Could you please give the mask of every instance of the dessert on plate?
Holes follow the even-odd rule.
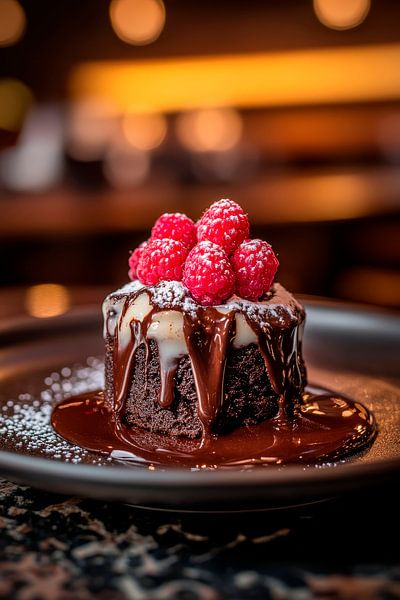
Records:
[[[271,245],[260,239],[251,239],[248,217],[237,203],[225,198],[211,205],[196,224],[182,213],[163,214],[153,226],[150,237],[132,252],[129,259],[129,283],[108,295],[103,304],[105,351],[105,391],[91,400],[86,397],[79,402],[66,400],[53,413],[53,424],[59,433],[74,442],[101,451],[123,450],[150,463],[217,464],[267,464],[335,457],[366,445],[373,439],[375,428],[372,416],[360,405],[323,391],[305,391],[306,371],[302,354],[302,339],[305,316],[304,308],[275,278],[279,263]],[[86,415],[93,411],[90,425]]]

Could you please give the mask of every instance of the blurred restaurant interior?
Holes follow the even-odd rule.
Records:
[[[0,285],[11,294],[25,290],[25,310],[42,318],[66,312],[71,302],[87,302],[126,281],[128,252],[146,238],[153,222],[161,212],[185,212],[195,220],[210,203],[224,196],[239,201],[251,217],[254,235],[268,240],[280,256],[279,281],[295,292],[400,309],[400,2],[396,0],[260,0],[244,1],[144,0],[35,0],[0,0]]]

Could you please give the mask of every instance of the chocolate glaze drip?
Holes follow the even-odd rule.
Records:
[[[219,414],[223,402],[224,376],[228,345],[232,340],[233,335],[232,325],[234,318],[234,311],[230,311],[226,314],[222,314],[215,309],[209,308],[202,311],[202,318],[193,319],[185,315],[184,320],[184,332],[194,377],[198,401],[198,414],[203,426],[205,435],[209,434],[213,425]]]
[[[117,342],[114,348],[114,374],[115,396],[114,404],[117,411],[123,408],[130,376],[132,369],[132,365],[137,349],[146,337],[143,333],[144,324],[139,321],[131,321],[130,326],[132,331],[131,344],[122,350],[120,346]],[[122,319],[125,315],[128,305],[125,305],[122,314]],[[149,351],[147,342],[145,345],[146,351],[146,361]],[[117,329],[114,335],[117,335]]]
[[[270,325],[266,324],[263,328],[256,322],[251,325],[255,329],[257,336],[259,349],[263,357],[265,365],[272,388],[279,397],[279,411],[276,419],[282,427],[293,415],[293,411],[297,408],[298,402],[296,395],[296,391],[301,387],[302,375],[299,360],[299,354],[298,349],[301,344],[300,338],[302,335],[304,323],[297,327],[293,328],[291,332],[284,335],[282,331],[274,331]]]

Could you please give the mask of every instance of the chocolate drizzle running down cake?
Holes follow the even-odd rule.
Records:
[[[105,390],[65,399],[53,411],[52,424],[59,434],[76,445],[107,454],[118,460],[150,468],[176,466],[194,469],[232,467],[239,468],[295,462],[312,463],[339,459],[366,448],[377,434],[374,417],[360,404],[329,391],[306,386],[306,372],[302,355],[302,339],[305,316],[304,308],[278,283],[273,283],[279,263],[271,246],[261,239],[249,239],[249,221],[242,208],[232,200],[223,199],[213,204],[196,223],[181,213],[161,215],[153,227],[150,238],[135,249],[129,259],[129,275],[131,282],[108,296],[103,303],[105,354]]]
[[[223,434],[237,427],[252,425],[273,417],[279,419],[283,414],[290,416],[296,410],[305,385],[305,370],[301,352],[301,342],[305,313],[301,305],[280,284],[275,284],[266,298],[258,302],[246,301],[234,296],[221,306],[201,306],[194,301],[180,282],[162,282],[153,287],[144,286],[136,281],[109,295],[103,305],[106,350],[105,371],[107,404],[128,424],[168,435],[194,438],[211,433]]]

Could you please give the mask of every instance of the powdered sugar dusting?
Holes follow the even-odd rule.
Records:
[[[151,294],[153,303],[160,308],[174,309],[180,309],[191,314],[195,315],[199,308],[198,304],[193,300],[184,284],[178,281],[162,281],[156,286],[148,288],[148,290]]]
[[[235,295],[228,299],[224,305],[225,310],[232,310],[245,314],[250,321],[257,322],[261,327],[265,328],[270,325],[283,327],[303,320],[303,308],[289,292],[282,286],[276,282],[267,296],[264,300],[255,302],[247,300]]]
[[[215,305],[216,309],[222,308],[224,312],[231,310],[245,314],[249,320],[255,322],[265,329],[270,325],[284,327],[293,322],[303,321],[303,309],[300,303],[279,283],[275,283],[268,294],[263,300],[254,302],[250,300],[246,300],[235,294],[222,304]],[[162,281],[154,286],[145,286],[136,279],[108,296],[107,300],[123,295],[128,296],[144,290],[150,295],[152,303],[161,309],[175,309],[184,311],[194,317],[204,308],[194,300],[186,286],[181,281]]]
[[[88,457],[88,451],[78,446],[71,444],[57,435],[51,424],[51,414],[54,406],[63,399],[72,396],[99,389],[103,387],[103,362],[95,357],[89,357],[85,366],[65,367],[58,372],[51,373],[44,380],[44,389],[37,398],[28,393],[21,394],[15,399],[10,399],[3,404],[0,414],[0,435],[7,449],[7,440],[12,441],[13,446],[22,450],[26,453],[38,455],[65,462],[78,463]],[[91,461],[95,464],[107,464],[108,459],[99,455]]]

